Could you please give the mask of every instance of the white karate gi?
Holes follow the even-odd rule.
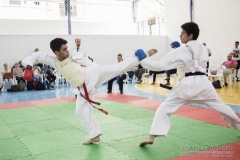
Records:
[[[218,112],[223,118],[229,122],[231,126],[235,128],[240,129],[240,120],[230,107],[222,102],[216,92],[212,84],[205,75],[197,75],[185,77],[178,83],[172,89],[166,99],[158,108],[155,114],[150,131],[150,135],[162,136],[166,136],[170,128],[171,122],[170,124],[169,116],[177,110],[181,106],[189,102],[193,102],[202,103],[210,107]],[[207,65],[208,57],[208,52],[206,48],[201,44],[195,41],[189,41],[186,45],[178,48],[172,51],[164,57],[159,61],[154,61],[148,58],[141,61],[141,65],[145,68],[156,71],[163,70],[167,70],[180,67],[185,69],[186,73],[191,72],[201,72],[205,73],[206,71],[205,66]],[[193,59],[198,60],[194,63]],[[192,52],[189,51],[192,50]]]
[[[119,63],[117,63],[113,65],[100,65],[95,63],[91,61],[87,58],[77,53],[72,53],[74,54],[70,54],[70,58],[75,62],[86,67],[84,67],[84,77],[86,86],[89,94],[89,99],[93,100],[96,89],[102,85],[102,84],[115,77],[118,75],[122,74],[133,68],[140,63],[137,57],[131,57]],[[86,129],[89,133],[90,134],[90,138],[93,138],[97,136],[102,134],[100,127],[97,123],[95,117],[93,113],[93,108],[89,103],[89,102],[82,97],[81,98],[80,93],[78,93],[76,104],[76,113],[80,119]],[[59,61],[56,56],[52,56],[45,54],[42,52],[35,52],[30,56],[26,58],[22,61],[24,64],[32,65],[35,63],[42,63],[47,64],[55,68],[56,68],[56,62],[60,62]],[[83,87],[80,87],[81,94],[85,96],[84,92]]]
[[[77,52],[77,48],[77,47],[73,47],[70,51],[70,53],[79,52],[77,53],[82,55],[82,56],[87,58],[88,57],[85,51],[80,47],[78,47],[79,48]]]

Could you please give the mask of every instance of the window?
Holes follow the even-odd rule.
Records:
[[[21,5],[21,0],[9,0],[9,5]]]

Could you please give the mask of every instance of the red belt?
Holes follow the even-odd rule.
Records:
[[[89,103],[91,105],[96,109],[97,109],[107,115],[108,113],[108,112],[101,108],[96,107],[92,104],[100,105],[100,103],[98,102],[92,101],[89,97],[89,96],[86,85],[87,84],[83,83],[83,87],[85,95],[85,96],[81,94],[80,89],[80,87],[78,87],[79,91],[81,96],[86,99]]]

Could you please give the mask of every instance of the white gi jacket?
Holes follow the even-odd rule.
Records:
[[[68,80],[69,77],[75,77],[75,79],[79,79],[79,80],[83,82],[84,80],[84,69],[81,69],[81,65],[84,66],[90,66],[95,64],[87,58],[82,56],[83,55],[76,53],[78,52],[73,52],[73,54],[70,54],[68,59],[66,59],[63,61],[59,61],[57,57],[48,55],[43,52],[34,52],[32,55],[24,59],[23,62],[24,63],[27,65],[29,65],[33,66],[33,64],[38,63],[42,63],[47,64],[55,68],[57,68],[60,73]],[[66,63],[65,64],[61,63],[66,61],[70,62],[72,61],[77,63],[71,63],[74,64],[69,66],[74,66],[72,67],[74,68],[68,67],[67,71],[62,70],[60,69],[65,67],[64,66]],[[71,82],[71,80],[69,81],[73,86],[78,87],[82,86],[80,85],[76,85],[76,81],[75,82]],[[78,70],[82,70],[82,73],[78,73],[83,75],[79,75],[75,72],[78,72]],[[76,67],[78,67],[77,64],[79,64],[79,67],[77,70]],[[59,67],[62,65],[64,67]],[[66,73],[67,72],[67,75]]]
[[[186,71],[186,73],[190,72],[194,73],[195,72],[200,72],[205,73],[208,59],[208,52],[206,47],[194,40],[187,42],[186,46],[182,46],[174,50],[169,53],[164,57],[158,61],[153,61],[148,58],[142,60],[141,65],[145,68],[156,71],[163,70],[168,70],[176,68],[180,68]],[[218,97],[212,84],[205,75],[198,76],[194,76],[184,77],[177,85],[173,87],[168,96],[169,97],[173,96],[178,97],[183,99],[194,100],[199,100],[214,99]]]

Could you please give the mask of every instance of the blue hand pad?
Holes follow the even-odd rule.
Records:
[[[145,52],[141,49],[138,49],[135,53],[135,54],[138,58],[140,61],[146,58],[147,56]]]

